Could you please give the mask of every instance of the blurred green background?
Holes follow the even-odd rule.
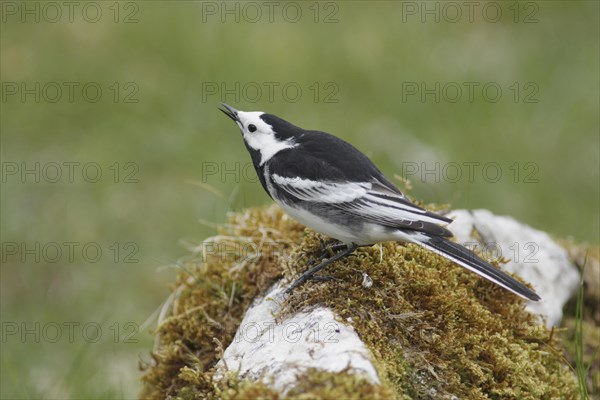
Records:
[[[461,2],[349,2],[341,3],[139,2],[75,2],[72,10],[59,1],[54,9],[45,2],[2,2],[1,36],[1,223],[2,233],[1,300],[1,398],[133,398],[139,390],[138,361],[149,359],[154,312],[168,296],[174,261],[188,253],[181,241],[201,241],[215,230],[199,221],[224,222],[227,211],[270,202],[255,176],[237,128],[215,108],[223,100],[239,109],[269,111],[304,127],[335,133],[368,154],[388,176],[403,174],[413,181],[413,195],[428,202],[450,203],[454,208],[485,208],[520,219],[555,236],[596,243],[599,239],[599,3],[595,1],[509,2],[476,2],[471,11]],[[204,183],[221,192],[221,197],[201,187]]]

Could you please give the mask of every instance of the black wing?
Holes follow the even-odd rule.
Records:
[[[317,203],[321,206],[325,205],[339,209],[365,221],[376,223],[392,228],[413,230],[427,233],[432,235],[448,237],[452,236],[451,232],[439,225],[446,224],[452,220],[421,208],[410,202],[379,170],[367,157],[347,142],[326,133],[308,130],[299,141],[300,145],[291,150],[284,150],[274,156],[268,163],[272,183],[287,195],[298,201]]]

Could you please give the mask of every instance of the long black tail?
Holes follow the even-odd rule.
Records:
[[[441,255],[446,258],[478,274],[488,280],[493,282],[522,297],[533,301],[537,301],[541,299],[535,292],[509,275],[480,258],[473,252],[461,245],[448,240],[442,237],[432,237],[426,241],[414,241],[418,244]]]

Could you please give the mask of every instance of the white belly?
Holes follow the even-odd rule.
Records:
[[[304,225],[323,235],[339,240],[345,244],[356,243],[358,239],[354,233],[350,231],[345,227],[341,225],[334,224],[324,220],[317,216],[303,209],[294,208],[280,201],[276,201],[277,203],[286,213],[299,222]]]

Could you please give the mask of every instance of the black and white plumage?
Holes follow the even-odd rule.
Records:
[[[399,189],[387,179],[377,167],[362,153],[350,144],[328,133],[302,129],[276,116],[261,112],[242,112],[224,104],[222,111],[236,123],[240,129],[262,185],[271,198],[289,215],[301,223],[324,235],[342,241],[344,250],[305,273],[292,287],[293,288],[333,261],[349,254],[358,246],[388,241],[401,241],[417,244],[435,252],[526,299],[539,300],[539,296],[525,285],[480,258],[464,247],[449,240],[452,234],[446,227],[452,220],[417,206],[409,201]]]

